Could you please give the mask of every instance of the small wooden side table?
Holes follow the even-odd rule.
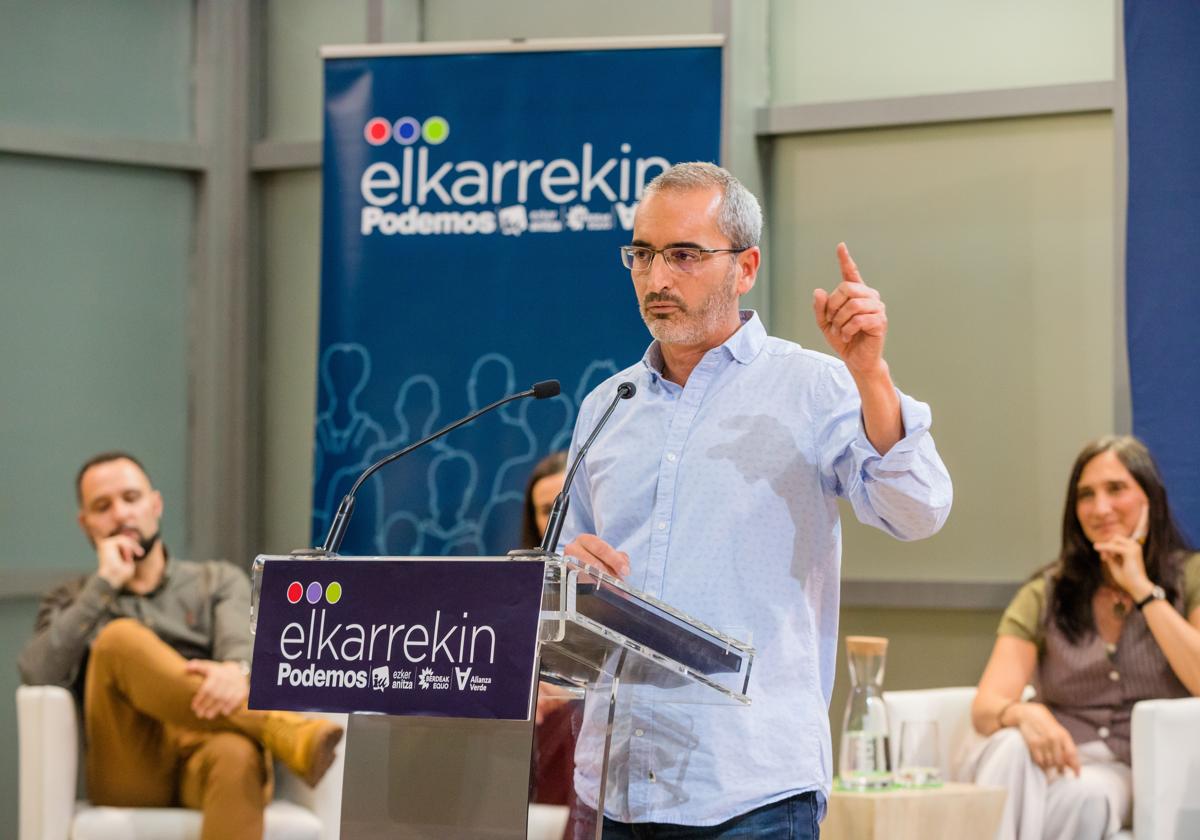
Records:
[[[949,782],[938,788],[893,788],[876,792],[852,792],[834,788],[828,803],[827,815],[821,826],[821,840],[927,840],[931,838],[993,838],[1000,824],[1006,793],[1004,788]]]

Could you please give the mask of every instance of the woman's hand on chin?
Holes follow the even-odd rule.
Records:
[[[1148,505],[1144,505],[1138,523],[1131,536],[1118,535],[1095,543],[1093,547],[1099,555],[1111,580],[1137,601],[1142,600],[1151,590],[1154,584],[1150,581],[1146,572],[1142,545],[1147,531],[1148,517]]]

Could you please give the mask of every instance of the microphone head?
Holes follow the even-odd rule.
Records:
[[[636,386],[632,381],[627,381],[620,384],[617,389],[618,396],[622,399],[628,399],[632,397],[636,394]]]
[[[533,397],[538,400],[542,399],[551,398],[558,395],[561,389],[560,384],[558,380],[547,380],[534,383],[532,387]]]

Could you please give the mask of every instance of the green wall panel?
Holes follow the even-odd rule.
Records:
[[[5,482],[0,495],[0,569],[89,569],[95,561],[75,522],[74,475],[80,463],[99,450],[125,448],[142,458],[165,499],[164,535],[174,550],[186,553],[183,522],[187,417],[187,296],[191,242],[193,187],[189,175],[0,156],[0,322],[0,422]]]
[[[781,104],[839,101],[1110,80],[1113,76],[1114,10],[1111,0],[1015,0],[999,3],[988,0],[922,0],[902,3],[873,0],[777,0],[771,4],[772,103]]]
[[[830,289],[840,281],[834,249],[846,240],[868,283],[879,289],[889,310],[887,356],[898,387],[933,406],[933,433],[955,483],[954,508],[942,533],[929,540],[903,544],[856,522],[846,507],[843,574],[855,578],[1017,581],[1056,554],[1066,479],[1073,457],[1086,439],[1111,431],[1114,421],[1113,148],[1111,117],[1097,114],[789,137],[777,141],[773,162],[772,237],[772,313],[775,332],[825,352],[828,348],[813,322],[811,297],[814,286]]]
[[[192,42],[193,4],[187,0],[81,0],[53,2],[34,0],[0,0],[0,122],[52,129],[74,134],[161,140],[186,140],[192,135]]]

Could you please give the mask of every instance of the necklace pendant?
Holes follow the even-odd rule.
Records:
[[[1127,607],[1124,601],[1117,601],[1113,603],[1113,613],[1118,618],[1124,618],[1127,612]]]

